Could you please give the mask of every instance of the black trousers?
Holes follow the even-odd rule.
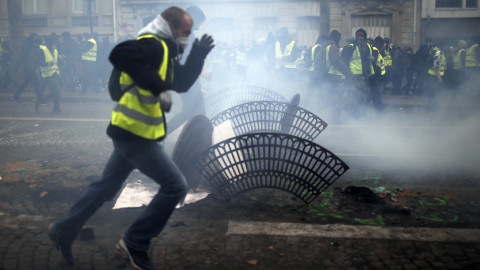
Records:
[[[26,86],[30,84],[34,87],[35,92],[37,100],[38,100],[42,99],[43,93],[43,89],[40,78],[41,76],[39,71],[33,68],[26,68],[25,70],[25,74],[24,79],[22,83],[19,88],[17,88],[15,92],[13,97],[16,99],[19,99]]]
[[[43,98],[43,102],[49,99],[53,99],[54,106],[53,108],[53,112],[59,112],[60,110],[60,100],[61,96],[60,89],[60,83],[58,75],[56,73],[52,75],[52,76],[44,78],[44,85],[46,89],[49,89],[49,93]]]

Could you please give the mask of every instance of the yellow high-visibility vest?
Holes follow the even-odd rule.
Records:
[[[384,58],[385,66],[392,66],[393,64],[392,57],[390,53],[390,51],[392,48],[390,45],[385,48],[385,56]]]
[[[464,66],[462,65],[461,60],[461,56],[462,52],[465,52],[465,49],[462,48],[457,52],[458,53],[453,55],[454,66],[454,70],[458,70],[463,69]]]
[[[383,57],[377,47],[372,47],[372,49],[377,51],[378,52],[377,61],[376,59],[376,64],[380,67],[381,73],[380,75],[385,75],[386,71],[385,68],[385,62]]]
[[[437,55],[441,55],[440,70],[440,76],[444,76],[444,75],[446,68],[446,58],[444,54],[439,50],[436,50],[435,54]],[[430,67],[428,71],[428,74],[435,76],[436,75],[434,70],[433,67]]]
[[[475,44],[466,50],[466,54],[465,67],[480,67],[480,63],[477,59],[475,54],[475,50],[478,45],[479,44]]]
[[[241,66],[247,66],[247,57],[246,52],[242,51],[241,51],[237,49],[236,52],[235,60],[235,64]]]
[[[87,51],[82,54],[82,60],[88,61],[92,61],[95,62],[97,57],[97,42],[95,41],[96,40],[92,38],[88,40],[88,41],[93,43],[95,45]]]
[[[312,71],[315,69],[314,63],[315,57],[315,52],[318,47],[319,49],[320,44],[316,44],[312,47],[311,52],[311,56],[310,54],[311,61],[311,65],[308,69]]]
[[[353,75],[363,75],[362,65],[361,56],[358,47],[355,46],[355,50],[354,50],[349,66],[351,71]],[[374,74],[374,69],[372,64],[369,60],[370,70],[370,74],[367,76],[370,76]],[[370,51],[370,55],[372,55],[372,49],[369,43],[367,46],[368,46]],[[350,46],[354,46],[353,44],[348,45]]]
[[[42,77],[45,78],[53,76],[55,73],[59,74],[57,61],[58,59],[58,53],[57,49],[54,49],[54,51],[53,55],[47,47],[43,45],[40,45],[40,47],[43,51],[45,56],[45,63],[49,63],[53,61],[55,63],[52,66],[49,64],[45,66],[41,66],[41,69]]]
[[[328,69],[329,67],[328,74],[334,75],[338,75],[341,76],[342,74],[341,72],[337,70],[331,62],[329,58],[329,52],[332,45],[328,45],[326,48],[326,64]]]
[[[111,124],[119,127],[131,133],[143,138],[153,140],[158,140],[165,136],[166,132],[164,114],[160,104],[160,99],[154,95],[148,90],[135,86],[125,92],[112,112]],[[163,60],[159,68],[158,74],[164,82],[167,80],[173,81],[173,59],[169,59],[169,52],[165,41],[154,35],[149,34],[138,37],[137,39],[148,38],[154,38],[162,44],[164,51]],[[127,73],[122,72],[120,79],[120,85],[124,90],[134,82]],[[167,72],[170,68],[171,76],[167,79]]]
[[[296,64],[295,63],[296,59],[291,62],[286,63],[282,61],[282,58],[284,58],[291,55],[293,49],[295,44],[295,41],[291,41],[285,48],[283,52],[281,50],[280,42],[277,41],[275,44],[275,50],[276,68],[284,67],[287,68],[296,68]]]

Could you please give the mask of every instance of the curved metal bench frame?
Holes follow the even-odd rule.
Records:
[[[345,163],[330,151],[310,141],[292,135],[277,133],[252,133],[234,137],[221,142],[213,146],[207,151],[203,153],[199,163],[202,175],[207,179],[217,192],[227,199],[246,191],[258,188],[273,188],[290,192],[308,204],[312,201],[349,169]]]
[[[280,132],[290,134],[304,139],[313,140],[326,128],[328,124],[320,118],[311,112],[300,107],[288,103],[272,101],[255,101],[241,104],[228,109],[218,114],[210,120],[213,126],[217,126],[226,121],[229,120],[235,134],[240,135],[248,133],[263,132]]]

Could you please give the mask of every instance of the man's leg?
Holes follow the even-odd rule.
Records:
[[[188,189],[186,180],[176,165],[157,142],[142,141],[136,143],[135,148],[122,150],[132,154],[128,159],[137,169],[162,186],[159,191],[154,197],[143,213],[130,227],[125,235],[124,240],[128,247],[142,251],[148,251],[150,244],[150,239],[156,236],[161,232],[177,204],[186,194]]]
[[[123,182],[134,168],[120,153],[116,148],[112,154],[104,169],[103,174],[101,179],[89,185],[89,186],[79,201],[74,204],[66,217],[53,224],[50,228],[50,238],[61,252],[63,257],[69,264],[73,264],[73,258],[71,254],[71,245],[85,223],[106,201],[112,200],[122,186]]]
[[[185,195],[188,190],[186,180],[176,165],[166,154],[161,146],[157,142],[151,141],[138,141],[131,145],[126,145],[121,151],[128,154],[128,159],[135,167],[161,185],[161,188],[141,215],[130,227],[123,238],[117,243],[117,247],[125,258],[127,258],[135,268],[142,269],[155,269],[150,262],[147,252],[150,246],[150,240],[161,232],[177,204]]]

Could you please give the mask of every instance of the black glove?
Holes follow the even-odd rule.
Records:
[[[204,52],[206,56],[214,47],[215,47],[213,38],[210,36],[206,34],[205,34],[201,37],[200,41],[197,37],[195,40],[193,44],[192,48],[194,47]]]

